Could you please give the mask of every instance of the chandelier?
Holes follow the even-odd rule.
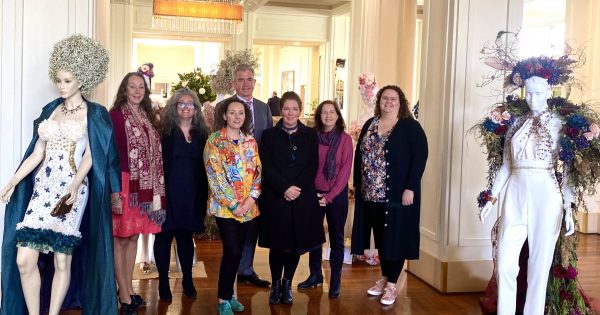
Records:
[[[240,4],[240,0],[153,0],[153,9],[152,28],[157,30],[197,32],[217,34],[238,34],[242,32],[243,26],[242,22],[243,10],[243,5]]]

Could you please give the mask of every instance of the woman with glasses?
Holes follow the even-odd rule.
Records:
[[[426,136],[421,126],[413,117],[406,96],[398,86],[388,85],[379,90],[376,97],[375,116],[367,121],[362,128],[355,151],[354,167],[355,207],[352,236],[352,253],[361,254],[370,247],[370,237],[372,228],[381,263],[382,278],[366,292],[370,295],[381,296],[380,303],[386,305],[393,305],[397,296],[396,284],[406,259],[418,259],[420,236],[419,230],[421,178],[425,168],[428,152]]]
[[[256,201],[261,193],[261,161],[258,154],[258,146],[250,131],[252,120],[252,114],[248,105],[235,98],[229,98],[222,102],[216,109],[214,126],[218,131],[209,136],[204,151],[204,161],[210,189],[208,204],[208,212],[216,217],[216,221],[222,242],[223,254],[220,265],[217,296],[218,300],[218,311],[220,315],[229,315],[236,311],[243,311],[244,307],[236,298],[234,285],[250,221],[256,218],[259,214]]]
[[[184,295],[189,298],[194,299],[197,293],[192,281],[192,268],[194,253],[194,246],[193,233],[202,233],[204,229],[204,219],[206,212],[206,203],[208,196],[208,184],[205,170],[203,164],[203,153],[208,133],[197,95],[187,87],[176,91],[168,101],[163,113],[161,123],[161,140],[163,151],[163,160],[167,201],[166,214],[166,219],[162,226],[162,231],[156,235],[154,243],[154,253],[159,276],[159,294],[160,300],[168,302],[172,300],[168,277],[172,239],[176,239],[177,251],[183,275],[182,285]]]
[[[259,246],[269,248],[269,263],[271,271],[272,285],[269,300],[269,304],[292,304],[291,283],[301,255],[322,245],[324,238],[322,211],[320,207],[315,186],[315,178],[319,160],[317,135],[314,130],[302,124],[298,119],[302,109],[302,101],[295,92],[286,92],[281,96],[280,105],[282,118],[277,125],[265,131],[262,136],[260,156],[263,163],[263,197],[261,197],[261,212]]]

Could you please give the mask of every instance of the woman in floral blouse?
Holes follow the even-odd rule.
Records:
[[[369,248],[372,228],[381,263],[382,277],[373,287],[367,290],[369,295],[382,296],[380,302],[385,305],[393,304],[397,296],[396,284],[406,259],[418,259],[419,253],[420,185],[428,154],[426,136],[419,123],[413,118],[406,97],[398,86],[388,85],[379,90],[376,99],[375,116],[367,121],[363,127],[357,144],[354,163],[355,209],[352,237],[352,253],[362,254],[365,248]]]
[[[223,254],[220,266],[218,288],[218,308],[219,314],[232,314],[232,311],[243,311],[244,307],[237,299],[234,293],[234,284],[248,227],[246,223],[257,217],[259,213],[256,201],[261,192],[261,164],[258,153],[256,140],[251,136],[252,115],[249,107],[235,98],[224,100],[223,106],[218,106],[213,127],[221,129],[208,138],[204,151],[204,159],[209,185],[208,213],[215,216],[223,247]]]

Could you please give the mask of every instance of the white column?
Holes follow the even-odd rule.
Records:
[[[485,226],[480,223],[477,216],[478,211],[475,201],[478,192],[485,189],[487,165],[483,150],[472,135],[466,132],[486,114],[486,108],[501,100],[502,96],[490,97],[492,88],[476,88],[483,75],[491,70],[481,62],[479,52],[486,42],[493,42],[499,30],[516,30],[522,19],[522,0],[426,0],[424,6],[423,39],[420,78],[420,119],[428,138],[429,156],[422,184],[421,225],[421,245],[420,260],[409,262],[409,271],[442,292],[470,292],[483,290],[491,276],[493,267],[490,232],[498,212],[489,216]]]
[[[574,70],[578,77],[584,82],[584,86],[583,90],[574,90],[571,92],[570,99],[575,102],[588,102],[597,103],[600,99],[600,23],[596,20],[600,13],[600,1],[592,0],[578,0],[576,1],[567,1],[566,8],[566,33],[565,39],[575,48],[584,47],[586,56],[586,62],[582,67]],[[589,196],[585,198],[588,208],[588,213],[584,213],[581,208],[578,216],[579,226],[579,231],[585,233],[600,233],[600,189],[597,189],[595,196]]]

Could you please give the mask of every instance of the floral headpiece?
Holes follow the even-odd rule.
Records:
[[[153,67],[153,63],[145,63],[138,67],[137,72],[138,72],[150,78],[154,77]]]
[[[537,76],[546,79],[550,85],[560,85],[571,79],[572,65],[577,62],[566,54],[557,59],[545,56],[533,57],[522,60],[516,63],[512,70],[511,74],[507,78],[505,82],[505,86],[514,85],[520,87],[524,86],[524,81],[534,76]]]
[[[56,43],[51,53],[49,61],[49,69],[48,73],[51,80],[55,81],[57,72],[61,70],[67,71],[74,75],[81,84],[81,91],[85,93],[89,92],[104,80],[108,70],[109,54],[107,50],[97,41],[86,36],[78,34],[70,36]]]

